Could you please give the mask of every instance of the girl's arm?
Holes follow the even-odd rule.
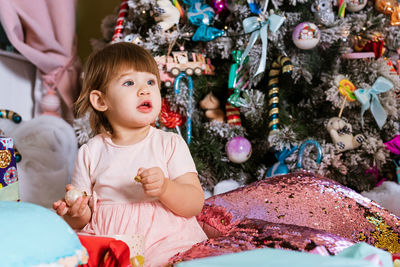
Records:
[[[203,207],[204,203],[204,193],[198,178],[197,174],[192,172],[188,172],[180,176],[173,180],[167,179],[164,180],[165,189],[159,197],[160,202],[161,202],[167,207],[175,213],[181,216],[186,217],[190,217],[198,215],[201,211]]]

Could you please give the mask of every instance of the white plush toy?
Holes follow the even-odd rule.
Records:
[[[158,9],[157,10],[159,15],[155,17],[155,20],[158,21],[158,24],[164,32],[171,28],[175,25],[179,23],[180,15],[179,10],[172,4],[170,0],[157,0]]]
[[[365,140],[364,136],[360,134],[353,136],[352,131],[352,126],[341,118],[337,117],[333,117],[328,120],[325,124],[326,129],[327,129],[336,148],[340,152],[341,152],[359,147]]]
[[[74,130],[67,122],[60,118],[48,115],[43,115],[29,120],[16,124],[6,119],[0,119],[0,128],[5,134],[5,136],[13,138],[15,146],[21,154],[22,160],[17,165],[17,170],[19,179],[20,193],[21,201],[34,203],[51,209],[53,202],[64,196],[65,192],[65,185],[69,183],[78,147],[77,141]]]
[[[375,187],[372,191],[365,191],[361,192],[362,195],[373,200],[394,214],[400,217],[400,184],[390,181],[384,181],[379,187]]]

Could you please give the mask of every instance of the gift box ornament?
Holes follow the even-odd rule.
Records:
[[[13,139],[5,137],[0,137],[0,201],[20,201],[19,194],[19,190],[17,170],[16,165],[15,150],[13,144]]]

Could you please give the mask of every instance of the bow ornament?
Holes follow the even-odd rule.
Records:
[[[363,128],[364,122],[363,116],[366,110],[370,109],[372,114],[380,129],[382,128],[386,121],[387,117],[386,112],[382,106],[379,99],[378,94],[386,92],[393,88],[393,83],[383,77],[379,77],[370,89],[357,89],[354,93],[358,101],[362,104],[361,111],[361,124]]]
[[[275,14],[271,14],[266,21],[260,17],[255,16],[247,18],[243,21],[243,28],[246,33],[252,33],[248,45],[243,53],[241,62],[243,62],[246,57],[257,40],[260,35],[262,43],[262,54],[259,66],[256,72],[255,76],[265,71],[266,59],[267,59],[268,33],[268,29],[274,33],[278,30],[283,23],[285,19],[282,17]]]

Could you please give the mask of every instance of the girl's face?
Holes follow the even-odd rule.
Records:
[[[123,71],[110,82],[104,97],[104,101],[107,107],[105,114],[114,130],[118,128],[126,129],[146,127],[155,121],[160,112],[161,106],[161,97],[157,78],[154,74],[147,72],[138,72],[131,69]]]

